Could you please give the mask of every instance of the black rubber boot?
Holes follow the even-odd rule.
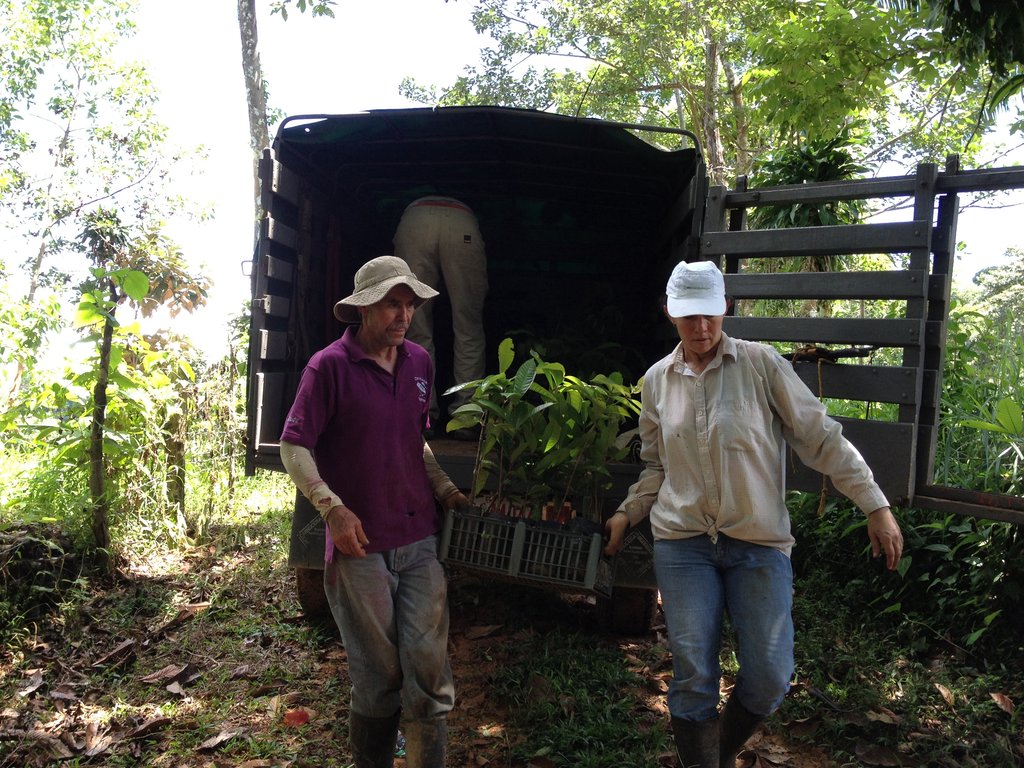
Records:
[[[400,713],[396,712],[393,716],[384,718],[367,717],[351,712],[349,723],[350,744],[355,768],[393,768],[396,738],[397,738]]]
[[[406,768],[445,768],[445,763],[448,735],[447,718],[444,715],[427,719],[406,721],[404,731],[406,742]]]
[[[678,768],[719,768],[719,717],[697,722],[672,717],[671,723],[675,742]]]
[[[750,712],[739,702],[736,696],[732,695],[728,700],[721,718],[720,743],[720,759],[719,768],[734,768],[736,757],[742,747],[764,720],[764,717]]]

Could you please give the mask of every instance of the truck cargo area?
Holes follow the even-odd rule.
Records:
[[[640,135],[629,126],[515,109],[462,107],[371,112],[349,115],[291,117],[284,122],[262,164],[264,219],[260,250],[254,270],[252,354],[256,407],[252,410],[250,467],[280,468],[276,442],[299,375],[310,355],[340,335],[343,326],[332,316],[332,304],[350,291],[355,270],[372,257],[393,252],[392,238],[404,208],[422,194],[442,194],[460,199],[475,211],[486,246],[490,287],[484,309],[489,371],[496,365],[497,344],[507,335],[541,347],[573,373],[584,376],[618,370],[633,381],[673,343],[657,300],[671,267],[695,246],[704,197],[704,168],[699,152],[685,131]],[[438,392],[451,385],[451,326],[444,292],[435,302]],[[460,452],[442,443],[440,454]]]

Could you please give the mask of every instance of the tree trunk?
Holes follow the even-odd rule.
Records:
[[[717,103],[718,68],[719,56],[718,58],[719,45],[712,29],[709,25],[705,30],[705,65],[704,100],[702,112],[702,132],[704,136],[708,172],[713,184],[724,185],[725,167],[724,154],[718,127],[719,119]]]
[[[169,416],[165,430],[165,448],[168,470],[168,502],[176,517],[176,522],[179,526],[184,523],[186,531],[190,536],[196,535],[195,524],[186,518],[186,490],[185,433],[187,421],[181,412],[175,412]],[[182,396],[182,410],[188,407],[187,396]]]
[[[113,331],[113,318],[109,313],[104,322],[99,364],[94,392],[94,405],[91,425],[89,447],[89,483],[92,506],[92,518],[91,525],[94,541],[101,564],[107,572],[112,571],[113,565],[110,550],[109,517],[109,502],[105,485],[105,468],[103,444],[108,381]],[[111,280],[110,288],[111,300],[111,314],[116,304],[116,288]]]
[[[258,49],[258,39],[255,0],[237,0],[237,8],[241,45],[243,75],[246,89],[250,134],[250,143],[253,153],[254,211],[254,244],[258,233],[258,223],[261,218],[260,194],[258,168],[261,152],[270,142],[267,113],[266,95]]]
[[[226,452],[228,459],[228,473],[227,482],[228,500],[233,499],[236,479],[236,456],[244,454],[245,448],[244,433],[239,440],[239,433],[234,427],[236,419],[229,417],[224,420],[233,427],[228,430],[228,448]],[[228,393],[235,393],[237,384],[239,371],[237,361],[237,351],[233,343],[229,346],[228,369]]]
[[[721,65],[727,82],[728,92],[733,104],[736,126],[736,166],[734,170],[734,176],[741,176],[748,175],[752,168],[752,158],[749,143],[749,118],[743,97],[742,84],[740,80],[736,75],[734,67],[726,58],[720,56]]]

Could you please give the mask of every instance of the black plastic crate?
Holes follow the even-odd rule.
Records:
[[[602,552],[604,544],[600,533],[583,533],[536,521],[515,519],[457,510],[446,513],[439,552],[441,561],[460,569],[530,585],[570,592],[593,593],[609,597],[614,583],[614,559],[605,557]]]

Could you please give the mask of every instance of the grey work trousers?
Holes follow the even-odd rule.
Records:
[[[352,681],[351,710],[359,715],[376,718],[390,717],[401,709],[406,718],[426,719],[445,714],[454,706],[454,683],[447,652],[449,620],[446,577],[437,558],[437,536],[430,536],[418,542],[394,549],[361,557],[348,557],[335,550],[333,560],[325,568],[325,592],[347,652],[349,672]]]

